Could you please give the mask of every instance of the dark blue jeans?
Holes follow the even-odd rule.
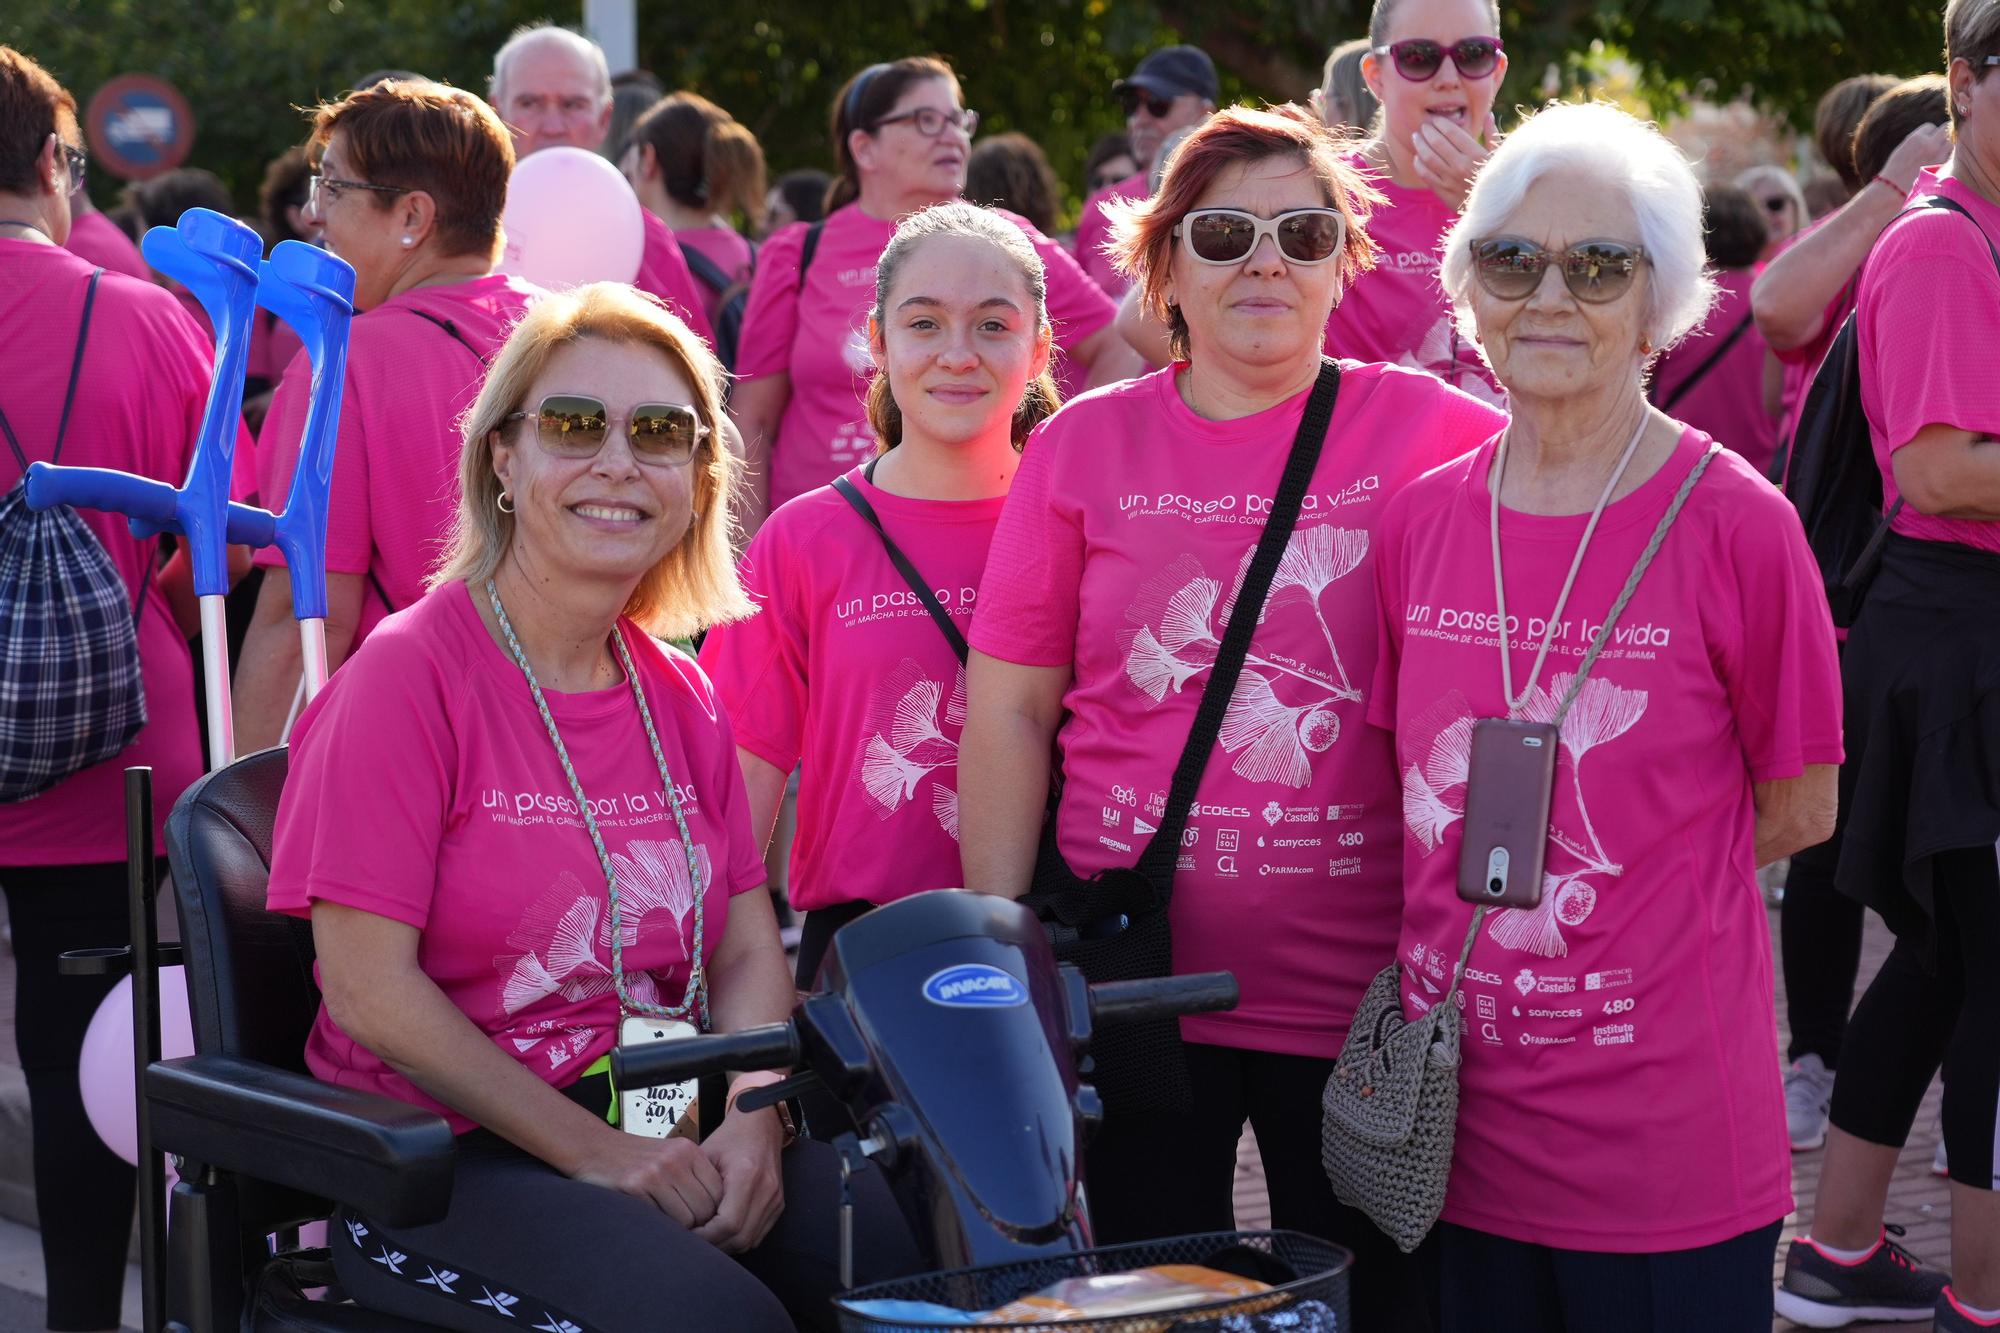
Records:
[[[1438,1228],[1442,1333],[1769,1333],[1773,1320],[1774,1260],[1782,1222],[1704,1247],[1670,1252],[1631,1254],[1564,1250],[1512,1240],[1445,1222]]]

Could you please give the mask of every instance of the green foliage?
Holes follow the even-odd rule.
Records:
[[[989,131],[1021,129],[1041,141],[1075,206],[1082,160],[1096,136],[1120,124],[1108,87],[1148,49],[1178,39],[1202,44],[1222,67],[1225,98],[1296,99],[1315,83],[1326,48],[1365,29],[1369,0],[763,0],[750,5],[647,2],[640,5],[641,60],[670,87],[696,88],[729,108],[761,137],[774,171],[830,164],[825,119],[832,94],[853,71],[876,59],[933,51],[950,59]],[[199,130],[193,161],[219,173],[245,208],[251,204],[264,162],[301,137],[299,107],[335,95],[369,69],[403,67],[482,90],[493,51],[515,25],[542,17],[574,18],[581,4],[534,0],[23,0],[0,18],[0,39],[41,59],[85,102],[98,85],[120,72],[151,71],[176,82],[194,106]],[[1912,74],[1939,66],[1942,6],[1937,0],[1516,0],[1503,6],[1511,70],[1502,106],[1537,104],[1547,89],[1567,95],[1592,88],[1605,42],[1638,62],[1641,92],[1663,113],[1695,94],[1725,99],[1744,91],[1803,128],[1821,91],[1840,77],[1876,69]],[[110,182],[98,181],[99,201],[110,202]]]

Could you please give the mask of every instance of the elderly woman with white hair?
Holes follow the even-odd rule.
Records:
[[[1714,295],[1703,265],[1700,190],[1687,164],[1660,133],[1608,105],[1568,105],[1538,113],[1493,153],[1448,240],[1442,272],[1459,320],[1510,395],[1511,421],[1493,441],[1405,488],[1384,517],[1376,570],[1384,632],[1369,720],[1395,732],[1405,820],[1405,904],[1399,948],[1404,1009],[1412,1017],[1443,1000],[1457,959],[1465,1025],[1457,1144],[1440,1234],[1442,1326],[1447,1330],[1765,1330],[1771,1321],[1770,1270],[1791,1195],[1784,1113],[1770,1008],[1773,975],[1756,867],[1825,839],[1833,824],[1841,717],[1834,640],[1817,571],[1791,506],[1741,459],[1646,403],[1649,361],[1699,323]]]

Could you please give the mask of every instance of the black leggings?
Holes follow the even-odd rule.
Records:
[[[1927,970],[1920,949],[1900,938],[1861,1001],[1849,1025],[1831,1105],[1831,1123],[1866,1142],[1902,1147],[1934,1075],[1944,1071],[1943,1134],[1953,1181],[1980,1189],[1996,1189],[1995,1143],[2000,1134],[2000,994],[2000,865],[1992,848],[1940,852],[1932,861],[1938,969]]]
[[[1096,1243],[1109,1244],[1233,1228],[1237,1146],[1246,1117],[1255,1131],[1276,1228],[1303,1231],[1353,1251],[1353,1326],[1370,1333],[1431,1328],[1430,1302],[1417,1257],[1403,1255],[1365,1216],[1335,1199],[1321,1164],[1321,1098],[1334,1061],[1191,1043],[1186,1047],[1196,1100],[1191,1115],[1107,1119],[1086,1148],[1086,1180]]]
[[[1838,832],[1829,842],[1798,852],[1791,860],[1780,910],[1781,959],[1791,1037],[1787,1058],[1793,1062],[1809,1054],[1818,1056],[1829,1070],[1837,1068],[1854,996],[1862,946],[1865,910],[1861,903],[1837,891],[1834,880],[1842,842]]]
[[[1609,1253],[1558,1249],[1512,1240],[1445,1222],[1438,1230],[1442,1333],[1770,1333],[1773,1317],[1773,1265],[1782,1222],[1704,1247],[1663,1253]]]
[[[838,1290],[838,1165],[832,1149],[803,1139],[784,1153],[785,1210],[756,1250],[733,1258],[678,1224],[649,1201],[571,1179],[488,1132],[476,1131],[461,1138],[449,1214],[439,1224],[386,1230],[343,1209],[329,1229],[335,1266],[348,1293],[361,1305],[452,1330],[549,1329],[569,1333],[615,1333],[644,1328],[728,1329],[756,1333],[835,1328],[830,1300]],[[859,1285],[919,1271],[919,1255],[879,1169],[855,1175],[855,1281]]]
[[[123,946],[129,939],[125,865],[121,862],[64,867],[0,867],[0,887],[5,889],[16,964],[16,1034],[29,1097],[37,1211],[46,1273],[48,1326],[52,1330],[94,1330],[118,1327],[136,1184],[135,1169],[106,1148],[86,1119],[78,1078],[79,1057],[85,1030],[116,977],[64,977],[57,973],[57,958],[70,949]]]

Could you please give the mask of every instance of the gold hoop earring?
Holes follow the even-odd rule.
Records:
[[[496,507],[500,513],[510,515],[516,512],[515,507],[508,492],[502,490],[496,498]]]

